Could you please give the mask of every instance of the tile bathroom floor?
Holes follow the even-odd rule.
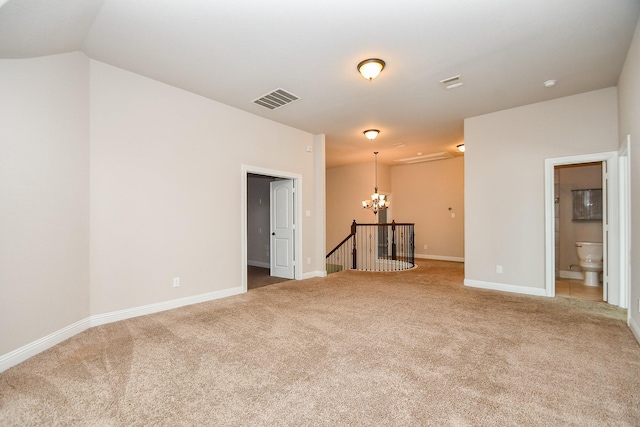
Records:
[[[599,286],[588,286],[584,285],[582,280],[556,278],[555,285],[555,291],[557,296],[564,296],[596,301],[603,301],[603,287],[601,283]]]

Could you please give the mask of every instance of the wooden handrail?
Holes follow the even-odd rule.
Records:
[[[350,234],[338,244],[334,249],[327,254],[326,258],[327,258],[331,255],[345,243],[352,237],[354,236],[354,234]]]
[[[333,273],[345,269],[376,271],[395,271],[399,269],[407,269],[407,265],[411,267],[415,265],[414,256],[415,252],[414,231],[415,223],[397,223],[393,221],[389,223],[367,223],[359,224],[354,220],[351,225],[349,234],[334,248],[326,255],[327,265],[331,267]],[[376,242],[371,242],[373,237]],[[364,246],[358,249],[357,246]],[[360,233],[364,233],[361,238]],[[359,249],[363,249],[362,254]],[[391,265],[391,270],[387,269]]]

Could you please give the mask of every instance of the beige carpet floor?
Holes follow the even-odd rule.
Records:
[[[547,299],[462,287],[462,264],[424,261],[415,271],[392,273],[341,272],[324,278],[285,282],[256,289],[241,295],[93,328],[0,374],[0,426],[522,426],[640,426],[640,348],[624,321],[624,312],[602,303],[566,298]]]

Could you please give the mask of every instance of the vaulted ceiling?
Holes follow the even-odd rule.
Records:
[[[81,50],[89,57],[213,99],[236,108],[316,134],[327,134],[327,168],[372,160],[372,151],[380,151],[379,162],[393,164],[397,159],[443,152],[456,154],[455,146],[464,142],[463,118],[616,85],[640,12],[640,0],[547,0],[525,1],[501,0],[306,0],[0,0],[0,58],[27,58]],[[252,102],[257,98],[280,87],[301,99],[271,111]],[[373,57],[382,58],[387,64],[380,77],[370,82],[360,76],[355,67],[361,60]],[[463,86],[447,90],[438,82],[460,74]],[[382,130],[378,138],[370,143],[361,132],[369,127]],[[558,81],[551,89],[542,84],[551,78]]]

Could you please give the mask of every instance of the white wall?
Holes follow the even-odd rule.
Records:
[[[619,141],[626,141],[627,135],[631,135],[631,148],[630,152],[631,162],[631,267],[630,309],[632,327],[639,341],[640,339],[640,313],[638,309],[640,297],[640,258],[639,254],[640,244],[640,184],[640,137],[640,22],[639,20],[619,81],[618,90],[619,104]]]
[[[326,186],[327,252],[330,251],[350,233],[350,227],[354,219],[358,223],[377,223],[377,218],[371,211],[362,207],[362,201],[370,198],[374,191],[375,183],[375,161],[370,162],[326,169]],[[395,211],[391,186],[391,169],[388,165],[378,164],[378,187],[380,193],[386,194],[391,193],[389,215],[388,220],[396,219],[398,221],[402,221]]]
[[[316,270],[315,275],[326,276],[326,263],[327,245],[326,234],[327,230],[326,213],[326,154],[325,152],[326,142],[324,133],[319,135],[314,135],[314,143],[312,147],[314,154],[314,167],[315,177],[313,210],[305,209],[305,219],[315,224],[315,234],[316,238],[313,250],[316,252],[309,252],[308,256],[312,256],[316,260],[321,260],[321,263],[316,261],[315,266]]]
[[[542,294],[545,284],[544,160],[548,158],[612,151],[618,148],[617,103],[616,87],[595,91],[466,119],[465,126],[465,283],[469,285],[505,288]],[[503,266],[503,274],[496,273],[496,265]]]
[[[458,158],[407,165],[395,166],[391,168],[394,210],[399,221],[415,223],[415,254],[419,256],[461,261],[464,257],[464,156]]]
[[[409,165],[378,165],[378,176],[379,192],[390,193],[389,221],[415,223],[416,255],[439,259],[462,260],[464,255],[464,157]],[[349,234],[351,224],[354,219],[359,223],[369,223],[376,222],[376,217],[368,210],[362,209],[361,200],[369,198],[374,186],[374,162],[327,169],[327,245],[329,251]],[[455,212],[455,218],[450,217]],[[427,244],[427,250],[422,249]]]
[[[294,173],[302,176],[302,206],[313,213],[300,223],[303,235],[303,259],[311,258],[311,263],[303,262],[303,273],[324,270],[324,258],[317,259],[315,247],[322,244],[324,236],[317,236],[317,221],[322,221],[324,214],[317,209],[314,193],[316,186],[314,153],[305,149],[318,141],[313,135],[247,113],[190,93],[96,61],[91,61],[91,314],[98,314],[241,286],[241,272],[247,267],[241,263],[241,221],[242,165]],[[171,279],[181,277],[181,287],[172,288]]]
[[[89,310],[89,60],[84,54],[75,53],[27,60],[0,60],[0,355],[8,352],[88,317]]]

